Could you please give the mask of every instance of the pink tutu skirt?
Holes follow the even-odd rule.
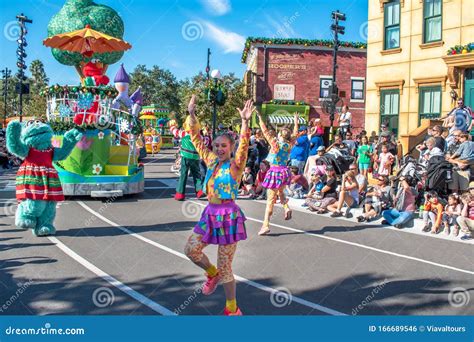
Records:
[[[246,219],[241,209],[233,200],[222,204],[215,204],[209,203],[205,208],[201,216],[200,220],[196,225],[194,229],[195,233],[202,235],[202,242],[209,244],[222,245],[231,244],[241,240],[245,240],[247,237],[245,223]]]
[[[262,184],[264,188],[273,189],[277,189],[284,185],[289,185],[290,183],[291,177],[289,169],[287,166],[280,166],[272,165],[266,175],[264,180]]]

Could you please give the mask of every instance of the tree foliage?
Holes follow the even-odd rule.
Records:
[[[96,30],[116,38],[122,39],[124,32],[124,25],[122,19],[115,10],[110,7],[103,5],[99,5],[90,0],[67,0],[61,9],[51,20],[48,25],[48,37],[67,32],[83,29],[86,25],[90,25],[92,29]],[[74,53],[52,48],[52,54],[61,64],[70,65],[79,65],[81,61],[85,61],[80,53]],[[115,63],[122,58],[124,52],[111,52],[113,53],[94,54],[93,58],[98,58],[104,63],[109,65]]]

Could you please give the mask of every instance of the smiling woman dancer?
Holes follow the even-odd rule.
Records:
[[[214,142],[214,148],[211,152],[205,145],[199,133],[199,126],[195,114],[195,95],[193,95],[188,106],[190,117],[190,133],[192,141],[197,151],[208,167],[204,184],[209,202],[203,212],[200,220],[196,225],[193,232],[189,238],[185,248],[185,254],[198,266],[206,271],[207,279],[202,289],[203,295],[209,295],[213,293],[220,282],[223,286],[226,298],[226,306],[224,312],[226,316],[242,315],[241,310],[237,307],[236,298],[236,285],[232,270],[232,262],[237,246],[237,242],[247,238],[245,223],[246,218],[241,210],[235,202],[244,168],[246,163],[249,144],[249,133],[248,122],[252,113],[255,109],[251,100],[247,101],[243,109],[238,109],[242,121],[239,144],[233,160],[230,155],[234,149],[235,142],[230,134],[225,133],[217,137]],[[217,267],[212,264],[203,252],[204,248],[210,244],[218,245]]]
[[[262,118],[260,113],[258,113],[259,121],[262,132],[265,138],[270,145],[270,153],[267,158],[271,166],[266,175],[264,182],[262,183],[263,187],[267,188],[267,202],[264,220],[261,228],[258,234],[263,235],[270,233],[269,225],[273,210],[277,197],[279,197],[284,209],[285,215],[285,220],[291,219],[292,213],[289,207],[283,191],[286,185],[290,184],[291,176],[287,165],[290,157],[290,153],[298,133],[298,124],[299,118],[297,113],[294,114],[294,126],[293,133],[287,128],[283,128],[277,137],[271,134],[267,128]]]

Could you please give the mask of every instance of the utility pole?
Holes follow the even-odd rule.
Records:
[[[208,48],[207,55],[207,63],[206,70],[207,80],[209,80],[210,76],[209,77],[210,67],[210,60],[211,52],[210,48]]]
[[[24,87],[23,81],[26,80],[25,71],[27,68],[24,58],[25,59],[27,56],[24,49],[27,45],[26,38],[27,31],[26,27],[26,23],[32,23],[33,21],[26,16],[22,13],[16,16],[21,31],[19,39],[17,40],[18,46],[17,52],[18,58],[17,63],[18,71],[17,76],[19,80],[16,89],[19,96],[19,104],[18,108],[19,112],[19,121],[22,122],[22,108],[23,94],[29,93],[29,86],[27,85]]]
[[[333,56],[333,65],[332,84],[330,90],[331,103],[330,110],[330,141],[334,140],[333,139],[333,129],[335,116],[336,106],[337,102],[340,100],[339,95],[336,78],[336,74],[338,66],[337,63],[337,54],[339,47],[339,43],[338,34],[344,35],[345,27],[339,25],[339,21],[346,21],[346,16],[338,10],[332,12],[331,16],[333,20],[333,23],[330,28],[334,33]]]
[[[6,128],[7,109],[8,91],[8,80],[11,75],[11,70],[6,67],[4,70],[1,70],[3,81],[3,86],[4,106],[4,114],[3,127]]]

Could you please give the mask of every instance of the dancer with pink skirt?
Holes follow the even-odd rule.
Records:
[[[292,216],[292,212],[288,205],[288,202],[284,194],[284,190],[286,185],[290,184],[291,175],[287,165],[289,161],[291,150],[295,143],[298,132],[298,122],[299,118],[298,113],[294,113],[294,126],[293,133],[287,128],[283,128],[277,136],[271,133],[266,126],[260,113],[258,113],[259,122],[263,134],[265,138],[270,145],[270,152],[266,160],[270,163],[270,168],[266,175],[264,182],[262,183],[263,187],[267,188],[267,201],[264,219],[262,226],[258,234],[263,235],[268,234],[270,230],[269,226],[271,217],[273,213],[273,209],[277,199],[279,197],[284,209],[285,216],[285,220],[289,220]]]
[[[214,292],[219,283],[223,285],[226,298],[225,315],[230,316],[243,315],[236,302],[236,285],[232,269],[232,263],[236,250],[238,241],[247,239],[244,214],[235,201],[237,197],[241,179],[246,164],[250,135],[248,123],[252,113],[255,109],[251,100],[247,101],[243,109],[238,109],[242,120],[239,145],[235,154],[235,158],[231,159],[231,154],[234,150],[235,142],[230,134],[224,133],[214,140],[212,152],[206,147],[199,132],[199,126],[195,114],[195,96],[193,95],[188,106],[190,117],[190,132],[191,139],[202,160],[206,163],[208,169],[206,175],[204,186],[209,201],[186,244],[185,253],[195,264],[206,271],[207,280],[203,286],[202,291],[203,295],[209,295]],[[210,244],[218,245],[217,267],[210,262],[202,250]]]

